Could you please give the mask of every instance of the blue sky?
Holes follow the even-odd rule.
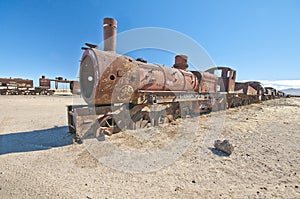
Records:
[[[300,59],[300,1],[294,0],[283,1],[279,0],[247,0],[175,1],[162,1],[156,0],[146,1],[70,0],[0,0],[0,61],[1,77],[19,77],[33,79],[37,82],[38,78],[42,75],[50,77],[62,76],[69,79],[75,79],[78,75],[79,62],[82,52],[81,48],[85,42],[100,43],[103,37],[102,30],[102,18],[107,17],[115,17],[118,21],[118,33],[136,28],[153,27],[168,28],[179,32],[195,40],[206,50],[217,65],[224,65],[234,67],[238,72],[238,80],[262,80],[270,82],[281,80],[299,80],[300,69],[299,65]],[[173,65],[173,55],[165,51],[137,51],[129,54],[138,57],[144,57],[147,61],[168,65]]]

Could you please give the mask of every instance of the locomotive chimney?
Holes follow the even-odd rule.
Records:
[[[188,66],[188,56],[184,55],[176,55],[175,58],[175,64],[172,66],[175,68],[183,70],[187,70]]]
[[[115,52],[116,50],[116,41],[117,25],[117,21],[115,19],[111,18],[104,18],[103,22],[104,34],[104,51],[111,51]]]

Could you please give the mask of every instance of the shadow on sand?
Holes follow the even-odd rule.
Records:
[[[212,151],[212,153],[216,154],[215,155],[227,157],[230,156],[230,155],[224,152],[220,151],[215,148],[207,148]]]
[[[18,152],[24,152],[41,150],[45,150],[49,149],[53,147],[59,147],[69,145],[73,143],[73,135],[68,133],[68,126],[62,127],[56,127],[48,129],[32,131],[28,132],[14,133],[0,135],[0,155],[3,154]]]

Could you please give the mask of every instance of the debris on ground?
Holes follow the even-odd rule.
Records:
[[[228,140],[225,140],[221,142],[220,140],[216,140],[214,144],[214,146],[217,150],[227,153],[229,156],[232,153],[234,148],[232,144],[230,144]]]

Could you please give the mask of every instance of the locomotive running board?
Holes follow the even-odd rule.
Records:
[[[204,93],[188,92],[190,91],[185,92],[179,91],[153,91],[143,90],[139,90],[138,92],[139,98],[137,104],[147,103],[152,104],[169,103],[176,102],[195,101],[204,100],[208,100],[213,93]]]

